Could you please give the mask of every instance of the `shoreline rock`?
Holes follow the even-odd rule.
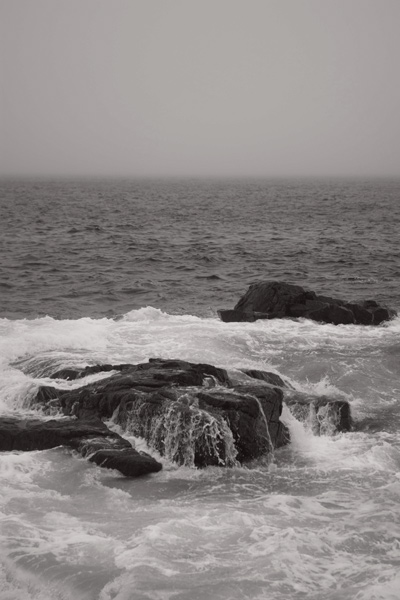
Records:
[[[395,311],[379,304],[373,300],[367,300],[359,303],[346,301],[322,295],[317,295],[314,291],[309,291],[300,286],[275,281],[253,283],[232,310],[218,310],[219,317],[225,322],[240,322],[244,321],[253,322],[259,319],[283,318],[287,317],[296,318],[301,317],[324,323],[339,324],[377,325],[398,315]]]
[[[198,364],[177,360],[150,359],[147,364],[115,366],[105,365],[104,371],[118,371],[108,378],[68,391],[45,385],[39,389],[34,402],[40,405],[48,415],[60,410],[64,415],[84,419],[91,417],[106,419],[112,418],[130,434],[144,438],[148,445],[178,464],[201,467],[212,465],[230,466],[252,460],[288,442],[289,436],[287,429],[279,419],[282,409],[283,392],[279,386],[271,385],[265,381],[257,386],[233,385],[226,370],[206,364]],[[58,371],[55,376],[75,379],[94,372],[102,372],[102,366],[96,366],[83,369]]]
[[[170,460],[180,465],[201,467],[210,466],[233,466],[251,461],[290,442],[289,431],[280,419],[284,401],[296,417],[309,425],[315,434],[334,434],[352,429],[350,407],[348,401],[302,394],[286,384],[278,374],[254,369],[242,369],[240,377],[230,377],[227,371],[207,364],[196,364],[179,360],[150,359],[148,363],[133,365],[104,365],[104,371],[111,373],[109,377],[67,392],[47,385],[38,390],[34,403],[38,404],[50,415],[55,411],[84,420],[91,417],[102,419],[111,418],[129,434],[143,438],[149,446]],[[57,371],[57,376],[78,378],[94,372],[99,373],[103,370],[101,364],[83,369]]]
[[[102,467],[116,469],[126,476],[135,477],[160,471],[163,466],[150,455],[135,450],[129,442],[116,433],[111,431],[103,422],[97,419],[59,419],[55,420],[27,419],[20,419],[16,417],[0,417],[0,451],[28,451],[49,449],[61,446],[69,447],[77,451],[84,457]]]

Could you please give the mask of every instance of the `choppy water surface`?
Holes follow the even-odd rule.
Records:
[[[398,279],[400,275],[400,181],[382,181],[365,182],[294,181],[208,182],[175,181],[23,182],[4,181],[0,184],[1,246],[0,284],[2,293],[2,315],[16,318],[49,315],[61,318],[85,316],[111,316],[148,305],[175,313],[189,312],[209,317],[218,308],[232,306],[251,281],[259,278],[280,279],[308,285],[318,291],[356,297],[369,293],[381,300],[398,301]]]
[[[333,437],[317,437],[285,409],[283,418],[291,430],[292,444],[250,467],[196,470],[165,462],[161,474],[133,481],[114,472],[102,470],[64,449],[25,453],[3,453],[0,457],[0,600],[215,600],[354,600],[400,599],[400,377],[400,317],[380,327],[331,326],[298,319],[226,324],[216,318],[215,309],[232,306],[250,282],[258,278],[282,279],[348,298],[376,298],[399,310],[399,184],[394,182],[168,182],[124,182],[2,182],[1,212],[0,411],[4,414],[32,415],[29,399],[57,368],[107,362],[140,362],[156,356],[208,362],[231,370],[247,367],[273,369],[299,390],[349,399],[357,426],[353,432]],[[77,386],[81,383],[59,381],[56,386]]]

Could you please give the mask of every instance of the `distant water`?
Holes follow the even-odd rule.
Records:
[[[249,467],[197,470],[164,461],[162,473],[134,481],[97,467],[61,448],[42,452],[0,454],[0,600],[400,600],[400,317],[379,327],[333,326],[302,320],[279,320],[225,324],[216,319],[217,308],[231,308],[250,283],[259,279],[283,280],[346,299],[376,299],[400,311],[400,181],[46,181],[1,181],[0,186],[0,413],[32,416],[31,397],[57,368],[108,362],[140,362],[152,357],[176,358],[213,363],[232,372],[243,367],[268,369],[281,374],[298,390],[350,400],[356,424],[355,431],[334,437],[316,436],[285,409],[282,417],[291,429],[292,444],[275,452],[272,462],[263,458]],[[55,381],[57,387],[78,387],[82,382]],[[143,449],[143,440],[131,440]]]
[[[370,296],[392,303],[398,303],[400,268],[400,181],[344,182],[310,181],[190,182],[122,181],[88,182],[2,182],[0,209],[2,317],[17,318],[49,315],[58,318],[113,316],[148,305],[176,314],[187,313],[211,317],[217,308],[232,306],[251,282],[259,278],[279,279],[308,286],[318,291],[354,298]]]

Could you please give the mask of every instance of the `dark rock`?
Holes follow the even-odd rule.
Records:
[[[342,324],[351,324],[355,323],[355,319],[353,313],[348,309],[343,306],[335,304],[327,304],[322,308],[308,311],[305,316],[313,320],[320,322],[329,323],[337,325]]]
[[[89,420],[63,419],[56,420],[20,419],[13,417],[0,417],[0,451],[13,451],[17,450],[28,451],[49,449],[63,445],[77,450],[84,456],[89,456],[89,460],[107,468],[115,468],[125,475],[136,476],[159,471],[163,466],[146,453],[140,453],[133,448],[129,442],[116,433],[109,430],[107,426],[99,420]]]
[[[377,307],[379,308],[374,308],[372,309],[373,317],[373,323],[374,325],[378,325],[385,321],[389,320],[396,316],[396,312],[393,310],[389,309],[385,307]]]
[[[332,304],[340,306],[344,305],[346,303],[342,300],[338,299],[327,296],[321,295],[317,295],[318,301],[328,304]]]
[[[362,304],[352,303],[347,303],[343,306],[351,311],[354,317],[356,324],[369,325],[373,324],[373,315],[371,311],[366,309]]]
[[[300,318],[308,318],[322,323],[347,324],[377,325],[396,316],[395,311],[379,305],[374,300],[368,300],[361,303],[350,302],[322,295],[318,295],[312,291],[308,291],[300,286],[279,282],[260,282],[251,285],[246,293],[238,302],[233,310],[217,311],[223,321],[252,321],[262,318],[281,318],[285,317]]]
[[[252,312],[245,313],[239,310],[218,310],[218,314],[220,318],[223,322],[252,322],[256,320],[256,318]]]
[[[194,465],[201,467],[209,465],[232,465],[236,463],[250,460],[268,452],[288,441],[288,435],[284,426],[279,420],[282,408],[282,391],[265,385],[257,386],[256,390],[249,386],[238,387],[234,390],[220,387],[216,388],[192,387],[163,390],[150,394],[139,392],[122,403],[115,420],[135,435],[144,438],[149,445],[179,464]]]
[[[0,451],[22,450],[27,451],[49,449],[58,446],[68,444],[75,438],[85,438],[93,436],[98,436],[105,437],[109,435],[113,436],[112,432],[107,428],[105,424],[98,420],[87,420],[87,421],[71,419],[52,420],[28,419],[20,419],[13,417],[0,417]]]
[[[374,300],[366,300],[361,303],[361,306],[368,309],[369,308],[376,308],[379,306],[377,302]]]
[[[103,365],[98,365],[88,366],[81,369],[77,369],[69,368],[62,369],[52,374],[51,377],[53,379],[58,379],[75,380],[79,378],[83,378],[90,375],[100,373],[98,372],[122,371],[127,369],[132,366],[128,364],[111,365],[109,364],[105,364]]]
[[[51,415],[57,407],[65,415],[83,418],[94,416],[101,418],[110,418],[121,402],[133,398],[135,391],[152,392],[167,386],[199,386],[216,382],[223,385],[230,386],[230,381],[226,370],[205,364],[194,364],[186,361],[155,359],[151,359],[148,363],[136,365],[124,365],[120,372],[113,374],[109,377],[74,390],[69,391],[57,389],[49,386],[41,386],[33,403],[41,404]],[[97,365],[97,372],[101,372],[101,368]]]
[[[242,372],[254,379],[263,381],[277,387],[283,388],[287,386],[286,385],[282,378],[277,374],[260,370],[252,369],[242,369]]]
[[[306,291],[300,286],[277,282],[265,282],[251,285],[246,293],[238,302],[234,308],[241,312],[252,311],[275,314],[275,318],[288,315],[290,306],[298,304],[305,304],[307,299],[315,299],[315,293]]]
[[[279,419],[282,408],[282,381],[277,375],[254,371],[252,375],[260,380],[251,385],[233,385],[226,371],[208,364],[197,364],[176,360],[151,359],[148,363],[125,366],[119,373],[112,373],[109,377],[73,390],[61,390],[51,387],[44,387],[39,390],[35,401],[51,414],[57,408],[67,415],[83,419],[93,416],[113,419],[127,431],[146,440],[148,445],[170,459],[181,464],[201,466],[212,465],[231,465],[254,458],[288,442],[288,432]]]
[[[291,413],[299,420],[308,424],[314,434],[319,435],[327,434],[332,435],[342,432],[350,431],[353,426],[350,405],[348,401],[341,399],[335,399],[324,396],[317,397],[305,394],[295,391],[289,391],[285,396],[284,401],[290,408]]]
[[[94,439],[82,440],[78,446],[77,450],[90,461],[101,467],[112,469],[116,469],[124,475],[130,477],[135,477],[158,472],[162,469],[162,465],[147,453],[137,451],[128,443],[128,447],[117,447],[113,439],[100,440],[95,438]]]

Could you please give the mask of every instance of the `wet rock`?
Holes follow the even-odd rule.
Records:
[[[111,373],[109,378],[100,380],[73,390],[62,390],[48,386],[39,389],[35,401],[51,414],[58,409],[66,415],[85,419],[91,416],[107,419],[111,417],[127,431],[146,440],[148,445],[170,459],[180,464],[201,466],[214,465],[230,465],[253,459],[287,442],[289,433],[279,419],[282,408],[281,378],[273,374],[254,374],[263,380],[247,386],[233,385],[226,371],[208,364],[197,364],[176,360],[151,359],[148,363],[136,365],[125,365],[118,373]],[[96,366],[97,372],[101,372],[101,366]]]
[[[101,365],[97,365],[87,366],[81,369],[66,368],[55,372],[49,378],[56,379],[74,380],[86,377],[90,375],[100,373],[98,372],[123,371],[128,369],[133,365],[125,364],[114,365],[108,364]]]
[[[279,318],[290,317],[297,318],[301,317],[311,319],[321,323],[344,324],[377,325],[396,316],[396,311],[380,305],[375,301],[369,300],[361,303],[351,302],[316,294],[315,292],[306,290],[301,286],[271,281],[252,284],[244,295],[238,302],[233,310],[221,310],[217,312],[223,321],[252,321],[262,318]]]
[[[282,388],[286,387],[286,385],[282,378],[277,374],[260,370],[252,369],[242,369],[242,372],[254,379],[263,381],[271,385]]]
[[[76,448],[80,453],[90,461],[103,468],[116,469],[124,475],[130,477],[137,477],[148,474],[158,472],[162,469],[162,465],[147,453],[143,452],[139,452],[128,443],[125,447],[115,442],[114,438],[99,439],[97,438],[86,439],[80,440]]]
[[[307,424],[315,435],[334,435],[341,432],[351,431],[353,427],[350,405],[347,400],[330,398],[326,396],[313,396],[295,391],[290,391],[285,394],[284,401],[289,408],[292,414],[299,420]]]
[[[282,409],[282,391],[266,386],[257,386],[257,390],[247,386],[230,389],[221,387],[208,389],[200,388],[182,388],[173,390],[174,395],[162,393],[143,395],[123,402],[115,419],[135,435],[142,437],[162,454],[178,463],[203,467],[209,465],[223,465],[230,466],[257,458],[288,442],[288,432],[279,419]]]
[[[231,309],[233,310],[218,310],[218,314],[220,318],[223,322],[254,322],[256,319],[254,315],[253,311],[247,313],[241,310],[237,310]]]
[[[116,433],[111,431],[101,420],[60,419],[56,420],[20,419],[13,417],[0,417],[0,451],[28,451],[49,449],[60,446],[66,446],[75,449],[98,465],[119,470],[122,474],[130,476],[137,476],[160,471],[163,466],[150,456],[144,453],[140,453],[133,448],[129,442]]]

